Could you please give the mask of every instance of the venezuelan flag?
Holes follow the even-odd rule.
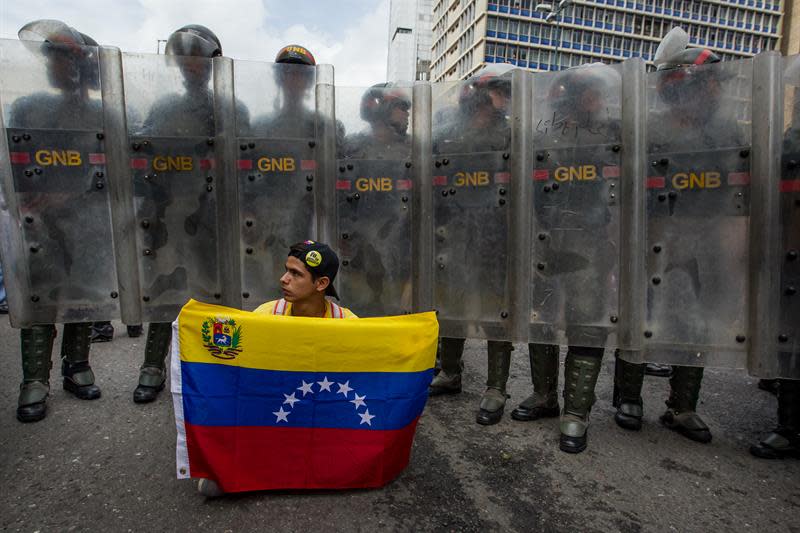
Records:
[[[171,380],[177,430],[177,477],[211,478],[226,492],[277,489],[358,488],[382,486],[398,476],[407,465],[416,425],[427,399],[427,388],[431,380],[439,327],[434,313],[378,318],[346,320],[291,317],[257,314],[190,300],[173,325]]]

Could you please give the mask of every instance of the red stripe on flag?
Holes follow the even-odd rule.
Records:
[[[28,164],[31,162],[31,158],[30,153],[26,152],[10,152],[10,158],[12,164]]]
[[[447,177],[448,176],[439,175],[441,176],[434,176],[433,179],[433,185],[436,186],[446,186],[448,182]]]
[[[750,172],[739,172],[737,173],[728,173],[727,179],[728,185],[734,186],[741,185],[749,185],[750,181]]]
[[[130,168],[135,169],[142,170],[148,168],[148,160],[145,158],[132,158],[130,161]]]
[[[661,176],[657,176],[653,177],[647,177],[646,187],[647,189],[660,188],[665,188],[665,177]]]
[[[89,153],[88,157],[89,159],[89,163],[93,165],[106,165],[106,157],[104,153]]]
[[[795,192],[800,192],[800,178],[795,180],[784,180],[780,181],[779,187],[780,193]]]
[[[411,190],[414,183],[410,180],[404,179],[401,179],[397,180],[397,190]]]
[[[240,170],[251,170],[253,167],[253,161],[251,160],[238,160],[237,163],[237,168]]]
[[[301,160],[300,168],[304,171],[311,171],[316,170],[317,166],[315,160]]]
[[[508,172],[499,172],[494,174],[494,182],[497,183],[509,183],[511,178],[511,174]]]
[[[206,170],[213,169],[215,166],[215,160],[213,159],[201,159],[199,163],[201,169]]]
[[[351,181],[349,180],[341,180],[341,179],[336,181],[336,189],[339,190],[351,190]]]
[[[236,426],[201,426],[185,423],[187,446],[191,477],[214,479],[225,492],[234,492],[277,489],[332,489],[380,487],[397,477],[407,466],[418,418],[400,430],[378,430]]]
[[[534,181],[545,181],[549,179],[550,173],[549,175],[549,170],[545,169],[541,169],[537,170],[534,170],[532,177]]]
[[[602,173],[604,178],[620,178],[620,166],[603,166]]]

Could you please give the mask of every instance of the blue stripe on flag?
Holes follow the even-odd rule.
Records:
[[[403,428],[420,415],[427,399],[427,388],[433,376],[433,370],[406,373],[380,372],[347,373],[327,372],[318,373],[264,370],[216,364],[181,362],[184,415],[187,423],[206,426],[242,426],[305,427],[392,430]],[[322,390],[329,381],[329,390]]]

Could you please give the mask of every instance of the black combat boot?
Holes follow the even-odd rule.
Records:
[[[800,458],[800,381],[779,379],[777,388],[778,410],[778,426],[757,444],[750,447],[750,453],[757,457],[767,459]]]
[[[488,359],[487,388],[482,397],[476,417],[476,423],[483,425],[492,425],[497,423],[501,420],[505,404],[507,399],[506,386],[509,374],[511,354],[513,347],[510,342],[502,341],[487,341],[487,347]]]
[[[780,380],[776,379],[760,379],[758,383],[758,388],[772,394],[777,394],[778,384]]]
[[[465,341],[465,339],[443,337],[440,341],[440,348],[439,355],[441,370],[434,378],[429,387],[429,396],[436,396],[446,394],[456,394],[461,392],[462,388],[461,376],[463,367],[462,357]]]
[[[613,398],[613,404],[617,409],[614,418],[618,426],[630,430],[640,430],[642,426],[643,404],[641,394],[644,378],[645,365],[630,363],[620,358],[618,349],[615,353],[615,376]]]
[[[18,420],[22,422],[33,422],[41,420],[46,417],[46,401],[49,394],[49,376],[52,365],[51,356],[56,331],[54,325],[40,325],[20,330],[23,379],[21,384],[16,415]]]
[[[92,323],[73,323],[64,325],[61,350],[62,364],[63,388],[80,399],[89,400],[100,398],[101,390],[94,384],[95,378],[89,363],[89,353],[91,342]]]
[[[580,453],[586,449],[590,410],[595,400],[595,387],[601,367],[603,348],[570,347],[567,354],[565,367],[564,406],[560,421],[560,450],[569,453]]]
[[[660,418],[661,422],[667,427],[676,431],[692,440],[703,443],[708,443],[713,439],[708,427],[695,411],[698,400],[704,368],[700,367],[674,366],[673,375],[670,379],[671,392],[666,404],[668,408]]]
[[[128,325],[126,329],[127,329],[127,333],[130,338],[136,338],[140,337],[143,331],[143,327],[140,323],[139,325]]]
[[[133,394],[133,402],[138,403],[146,403],[154,401],[157,397],[159,392],[164,389],[166,379],[165,360],[168,353],[172,336],[172,324],[168,322],[162,323],[150,323],[148,329],[144,362],[140,369],[139,383]]]
[[[661,364],[653,363],[645,363],[645,374],[647,375],[659,377],[669,377],[672,375],[673,371],[672,365]]]
[[[91,333],[91,343],[105,342],[109,342],[113,340],[114,330],[113,325],[108,321],[103,322],[97,322],[93,323]]]
[[[559,364],[559,349],[557,345],[537,344],[528,344],[533,388],[533,393],[511,412],[511,418],[520,421],[532,421],[541,418],[551,418],[559,415],[559,406],[557,396]]]

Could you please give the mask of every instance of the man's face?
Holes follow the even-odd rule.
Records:
[[[313,280],[312,276],[302,261],[295,257],[289,256],[286,261],[285,266],[286,272],[280,279],[281,287],[284,299],[290,302],[302,301],[311,297],[320,292],[324,294],[324,292],[329,282],[327,277],[323,276]]]
[[[389,124],[400,134],[405,134],[408,128],[409,120],[409,111],[407,105],[393,105],[389,117]]]

